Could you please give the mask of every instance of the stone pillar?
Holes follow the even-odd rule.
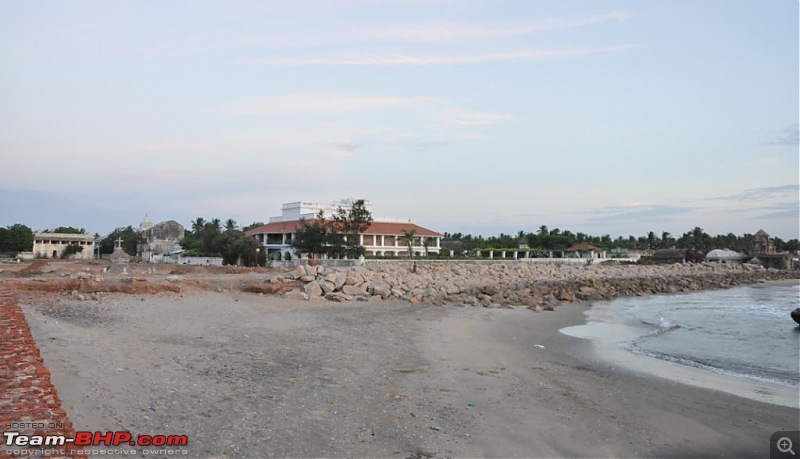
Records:
[[[493,249],[492,251],[491,249],[489,252],[489,258],[492,259],[493,259],[494,253]]]
[[[450,250],[449,253],[450,251],[450,257],[453,258],[454,256],[454,250]]]
[[[513,259],[518,259],[518,251],[514,251],[513,254]]]
[[[501,258],[505,258],[506,256],[506,251],[501,251]]]

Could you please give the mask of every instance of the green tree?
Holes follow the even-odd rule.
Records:
[[[34,242],[33,232],[30,227],[22,224],[15,224],[4,228],[0,228],[0,252],[7,252],[15,255],[20,252],[25,252],[33,250],[33,240]]]
[[[347,211],[343,207],[338,207],[330,226],[329,239],[329,245],[333,251],[338,247],[344,247],[344,254],[350,258],[357,258],[364,255],[365,251],[364,247],[360,243],[360,235],[367,230],[373,221],[371,213],[366,207],[364,199],[359,199],[354,201]]]
[[[262,222],[254,222],[242,228],[242,232],[246,232],[252,229],[257,228],[264,225],[264,223]]]
[[[116,229],[100,241],[100,254],[112,254],[116,246],[116,241],[121,238],[122,240],[122,248],[128,255],[135,256],[137,251],[137,246],[139,242],[143,242],[138,232],[130,225],[126,227],[120,227]]]
[[[74,254],[80,253],[83,251],[84,247],[77,244],[69,244],[64,250],[61,256],[61,258],[65,259]]]
[[[304,218],[300,220],[300,227],[296,230],[293,238],[291,244],[295,249],[296,254],[300,256],[304,253],[308,254],[312,258],[316,258],[325,254],[328,242],[328,226],[325,221],[323,212],[319,211],[316,219],[307,222]]]
[[[237,224],[235,220],[230,218],[226,220],[225,225],[225,230],[226,232],[236,230],[237,228]]]
[[[66,234],[85,234],[85,229],[83,228],[65,227],[61,226],[63,227],[58,227],[52,230],[53,231],[46,230],[45,232],[59,233]]]
[[[415,229],[408,229],[406,230],[402,230],[402,238],[407,246],[408,250],[409,257],[413,257],[413,247],[414,239],[417,233]]]

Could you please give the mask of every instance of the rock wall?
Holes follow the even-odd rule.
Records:
[[[401,262],[367,267],[335,268],[319,266],[299,266],[290,273],[272,278],[268,282],[300,281],[304,283],[301,289],[285,293],[286,297],[301,299],[326,299],[334,301],[386,299],[404,299],[414,304],[422,302],[436,304],[450,303],[489,307],[526,306],[534,310],[551,309],[560,302],[575,302],[614,298],[622,296],[685,292],[800,277],[800,271],[783,271],[747,265],[723,265],[711,263],[662,265],[573,265],[563,264],[533,265],[515,261],[501,262],[480,264],[452,262],[418,264]]]

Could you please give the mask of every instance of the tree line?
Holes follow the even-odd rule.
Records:
[[[715,249],[725,248],[748,254],[754,251],[755,239],[753,234],[745,234],[738,236],[732,233],[712,236],[699,227],[695,227],[676,238],[668,232],[664,231],[659,234],[652,231],[638,237],[631,235],[627,237],[619,236],[613,240],[610,235],[595,236],[580,232],[574,233],[568,230],[550,229],[543,225],[535,232],[519,231],[516,235],[502,234],[486,238],[459,233],[444,233],[443,243],[456,242],[466,251],[495,248],[518,248],[522,243],[533,249],[562,250],[576,244],[584,243],[608,250],[616,247],[637,250],[653,250],[671,248],[689,249],[705,252]],[[786,241],[774,236],[773,240],[776,250],[794,252],[800,249],[800,241],[793,239]]]

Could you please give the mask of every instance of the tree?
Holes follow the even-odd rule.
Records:
[[[100,241],[100,253],[105,254],[109,254],[113,253],[116,246],[116,241],[121,238],[122,240],[122,248],[128,255],[135,256],[137,251],[137,246],[140,241],[140,235],[133,227],[129,225],[130,226],[117,228]]]
[[[309,222],[304,219],[300,219],[300,227],[296,230],[293,238],[291,244],[295,249],[296,254],[300,256],[304,253],[308,254],[312,259],[325,254],[328,241],[328,228],[324,218],[324,214],[321,210],[315,219]]]
[[[431,237],[425,237],[423,240],[423,246],[426,258],[429,254],[429,248],[435,241],[435,239]]]
[[[407,230],[402,230],[402,237],[406,244],[408,248],[409,257],[413,257],[413,245],[414,239],[417,233],[415,229],[409,229]]]
[[[32,250],[34,241],[33,232],[28,226],[21,224],[15,224],[4,228],[0,228],[0,252],[7,252],[15,254]]]
[[[254,222],[242,228],[242,232],[246,232],[252,229],[257,228],[264,225],[264,223],[262,222]]]
[[[74,254],[80,253],[83,251],[84,247],[77,244],[69,244],[64,250],[61,256],[61,258],[65,259]]]
[[[258,249],[261,247],[256,239],[246,235],[241,231],[233,229],[234,230],[227,230],[220,236],[220,246],[218,249],[221,253],[223,259],[223,263],[227,265],[237,265],[252,266],[258,263]]]
[[[85,229],[83,228],[77,229],[79,228],[69,227],[58,227],[50,231],[46,230],[45,232],[59,233],[66,234],[85,234]]]
[[[336,247],[344,246],[344,254],[350,258],[357,258],[364,255],[365,250],[360,243],[360,235],[367,230],[373,221],[371,213],[366,207],[364,199],[359,199],[354,201],[347,212],[342,207],[338,207],[331,223],[329,245],[334,251]]]
[[[231,231],[236,230],[237,226],[237,224],[235,220],[230,218],[226,220],[225,225],[225,231],[227,232]]]

